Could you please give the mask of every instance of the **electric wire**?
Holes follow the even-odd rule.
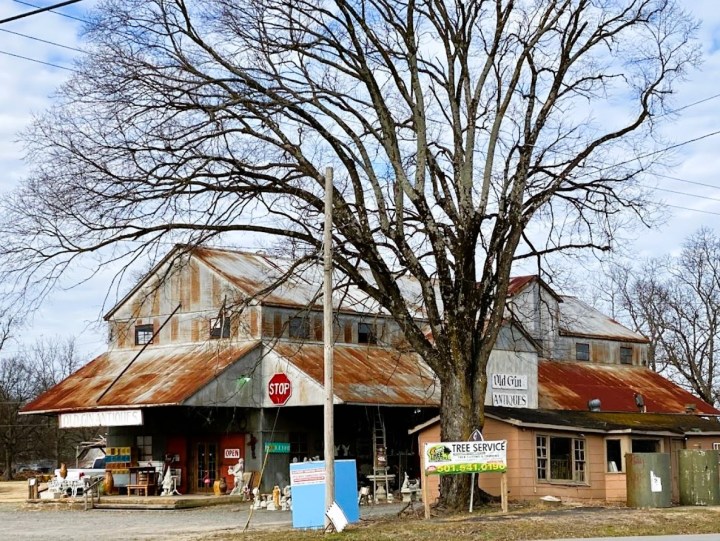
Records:
[[[32,7],[38,8],[38,9],[2,19],[0,20],[0,24],[6,23],[49,11],[58,15],[82,21],[83,20],[53,10],[57,8],[62,7],[80,2],[81,0],[69,0],[48,6],[42,7],[18,0],[14,0],[15,2]]]
[[[0,28],[0,32],[3,32],[15,35],[32,40],[48,44],[66,49],[77,52],[81,53],[85,53],[85,51],[74,47],[63,45],[58,43],[43,39],[32,36],[18,32]]]
[[[45,65],[68,71],[75,72],[77,73],[77,70],[64,66],[63,66],[49,62],[39,60],[9,52],[0,50],[0,54],[2,54],[24,60]]]

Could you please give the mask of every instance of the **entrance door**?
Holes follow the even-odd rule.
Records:
[[[212,492],[215,479],[216,481],[218,470],[218,445],[214,442],[198,442],[195,446],[195,456],[196,456],[194,468],[195,477],[195,492]]]
[[[678,451],[685,447],[684,440],[682,439],[676,439],[674,438],[670,440],[671,466],[671,500],[676,503],[679,502],[679,464]]]

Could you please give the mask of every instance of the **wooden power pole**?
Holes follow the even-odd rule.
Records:
[[[332,296],[332,216],[333,194],[333,168],[327,166],[325,176],[325,193],[324,206],[325,214],[323,244],[324,249],[323,314],[324,358],[324,387],[325,391],[324,408],[324,449],[325,471],[325,510],[331,506],[335,499],[334,450],[334,416],[333,361],[333,346],[334,336]],[[325,526],[329,526],[329,520],[326,514],[325,519]]]

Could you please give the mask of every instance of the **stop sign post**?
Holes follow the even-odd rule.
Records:
[[[285,405],[289,399],[292,393],[292,386],[290,381],[286,374],[282,373],[275,373],[270,379],[268,385],[268,395],[273,404],[280,406]]]

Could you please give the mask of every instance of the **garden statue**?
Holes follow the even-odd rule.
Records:
[[[163,490],[161,496],[168,496],[172,495],[174,490],[173,481],[173,477],[171,473],[171,469],[168,467],[162,481],[162,486]]]
[[[228,474],[234,476],[234,485],[230,495],[239,495],[243,493],[243,486],[242,479],[244,471],[244,459],[239,457],[237,464],[228,467]]]

